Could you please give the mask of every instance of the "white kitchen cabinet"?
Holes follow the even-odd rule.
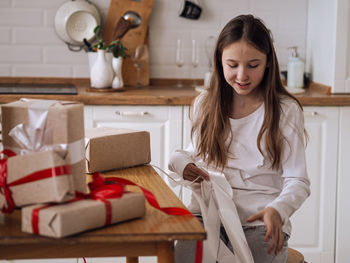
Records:
[[[307,262],[334,262],[335,223],[336,205],[337,162],[339,107],[304,107],[305,127],[309,135],[309,139],[306,151],[306,157],[308,173],[311,183],[311,195],[302,206],[291,218],[293,228],[289,246],[298,250],[303,253]]]
[[[182,147],[182,118],[183,106],[85,106],[85,127],[108,127],[125,128],[139,130],[145,130],[150,132],[151,144],[151,163],[163,169],[167,169],[169,157],[171,152]]]
[[[350,253],[349,249],[350,239],[350,230],[349,226],[350,218],[349,200],[350,178],[350,158],[349,160],[350,152],[350,107],[341,107],[340,110],[339,141],[338,170],[338,178],[337,201],[337,207],[336,250],[336,263],[346,263],[350,262]]]
[[[125,128],[139,130],[145,130],[150,132],[151,144],[151,164],[155,165],[166,170],[171,152],[182,147],[182,138],[183,106],[85,106],[85,128],[98,127],[108,127]],[[88,258],[87,263],[102,263],[110,262],[121,263],[126,262],[124,258]],[[140,263],[153,263],[157,262],[155,257],[140,257]],[[171,187],[178,196],[180,187]],[[168,179],[159,171],[165,182],[169,183]]]

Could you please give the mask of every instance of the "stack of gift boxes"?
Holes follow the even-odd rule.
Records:
[[[23,99],[2,105],[2,130],[3,150],[0,166],[0,210],[4,213],[10,213],[17,208],[21,208],[22,216],[22,231],[51,237],[60,238],[113,223],[141,217],[145,214],[145,196],[140,193],[124,192],[124,186],[113,185],[113,195],[103,197],[99,194],[99,187],[89,188],[86,181],[86,172],[91,173],[129,167],[150,162],[150,139],[149,132],[110,128],[95,128],[84,131],[84,115],[83,103],[48,100],[34,100]]]

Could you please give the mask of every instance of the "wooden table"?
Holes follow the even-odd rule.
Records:
[[[109,226],[70,237],[61,239],[56,239],[32,235],[21,232],[21,221],[19,209],[10,215],[0,215],[0,259],[25,259],[48,258],[68,258],[91,257],[115,257],[126,256],[128,263],[138,262],[138,256],[152,256],[157,255],[159,263],[170,263],[174,262],[173,244],[175,240],[202,240],[206,238],[206,233],[199,221],[195,217],[185,216],[173,216],[167,215],[147,204],[146,207],[146,214],[143,218]],[[184,208],[183,204],[167,186],[151,166],[146,165],[132,168],[105,173],[103,174],[107,176],[119,176],[130,180],[144,187],[152,192],[156,197],[161,207],[175,206]],[[131,187],[127,190],[140,191],[135,187]]]

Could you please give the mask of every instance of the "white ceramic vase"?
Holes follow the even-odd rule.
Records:
[[[116,89],[120,89],[123,88],[124,84],[122,74],[122,69],[123,59],[120,55],[118,58],[114,57],[113,56],[112,63],[112,67],[114,71],[115,75],[112,84],[112,88]]]
[[[93,65],[90,72],[90,77],[91,87],[96,88],[111,88],[113,79],[114,75],[114,71],[113,70],[110,62],[108,62],[105,56],[105,50],[98,50],[97,52],[97,56],[96,60]]]

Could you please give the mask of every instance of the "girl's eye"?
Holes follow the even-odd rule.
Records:
[[[232,65],[228,64],[229,67],[232,68],[237,68],[238,66],[239,65],[235,65],[234,63],[234,65],[230,64]]]
[[[249,68],[256,68],[260,65],[258,64],[254,65],[248,65]]]

